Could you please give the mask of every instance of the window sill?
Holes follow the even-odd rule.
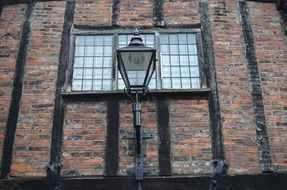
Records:
[[[127,97],[126,93],[122,90],[118,90],[116,91],[64,91],[61,93],[63,98],[66,100],[71,101],[73,100],[84,101],[90,100],[95,101],[114,99],[122,100],[126,100],[128,98]],[[202,88],[200,89],[174,89],[154,90],[150,90],[148,91],[147,95],[150,99],[153,98],[160,98],[164,97],[174,99],[195,99],[193,98],[202,99],[207,99],[211,90],[210,88]]]

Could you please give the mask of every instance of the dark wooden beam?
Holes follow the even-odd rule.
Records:
[[[64,99],[62,98],[61,91],[65,81],[65,74],[69,59],[70,43],[70,32],[73,22],[74,13],[75,5],[75,0],[67,0],[62,34],[61,45],[59,60],[59,65],[58,70],[56,87],[55,96],[53,119],[52,136],[51,143],[50,160],[47,169],[47,176],[52,179],[53,183],[58,183],[61,167],[62,149],[63,128],[64,116]],[[53,184],[56,186],[59,184]]]
[[[287,3],[286,5],[286,10],[280,10],[280,14],[281,18],[282,29],[284,33],[286,40],[287,38]]]
[[[276,0],[245,0],[248,1],[258,2],[269,3],[275,3],[278,1]]]
[[[215,59],[212,34],[211,25],[209,15],[208,1],[200,1],[199,5],[199,9],[201,21],[202,28],[203,48],[205,60],[205,64],[207,65],[209,83],[211,91],[209,98],[209,109],[210,123],[210,127],[212,138],[212,144],[213,160],[225,160],[225,155],[224,150],[222,130],[222,123],[220,109],[218,93],[215,64]]]
[[[111,100],[107,102],[107,133],[106,138],[105,159],[105,175],[108,176],[116,176],[118,171],[119,163],[119,100]]]
[[[80,92],[62,92],[62,97],[68,102],[74,102],[85,101],[83,102],[92,101],[101,101],[104,99],[108,101],[111,100],[126,100],[126,94],[122,91],[107,91],[109,92],[104,92],[100,93],[96,92],[88,92],[84,93]],[[183,91],[175,90],[166,90],[152,91],[148,92],[148,96],[151,98],[165,98],[177,100],[178,99],[192,99],[207,100],[209,96],[210,92],[210,91],[209,87],[205,89],[192,90],[188,91],[182,90]]]
[[[64,0],[1,0],[0,3],[0,5],[5,5],[20,4],[34,3],[41,2],[45,2],[60,1],[66,1]]]
[[[281,11],[285,11],[283,12],[287,13],[287,0],[277,0],[276,5],[277,5],[277,9]]]
[[[224,176],[220,176],[218,179],[219,182],[217,190],[225,190],[286,190],[287,182],[287,174],[285,173],[277,174],[242,175]],[[115,189],[118,190],[137,189],[136,182],[133,177],[89,177],[83,178],[63,178],[63,182],[65,189],[72,190],[77,190],[81,189],[88,190],[111,190]],[[145,177],[143,184],[143,189],[148,190],[207,190],[210,177],[206,176],[193,177],[183,176],[168,177]],[[49,182],[46,178],[19,178],[15,179],[11,178],[12,179],[6,179],[0,180],[0,189],[7,190],[51,190],[52,188]]]
[[[34,8],[34,4],[28,4],[26,11],[26,17],[22,27],[22,34],[19,48],[16,61],[16,65],[12,90],[11,101],[9,110],[5,137],[4,141],[2,158],[1,163],[1,178],[4,178],[8,176],[10,172],[10,168],[12,163],[13,153],[14,140],[16,132],[18,118],[22,93],[25,67],[27,62],[28,49],[30,36],[31,32],[31,19],[33,12]]]
[[[164,0],[153,0],[153,20],[154,26],[164,26],[164,7],[163,9]]]
[[[257,60],[254,40],[249,14],[248,8],[246,2],[240,2],[239,5],[240,6],[241,24],[245,45],[245,51],[247,62],[248,78],[252,100],[254,112],[254,118],[256,126],[256,133],[258,148],[260,159],[261,167],[263,172],[272,172],[273,170],[271,152],[267,131],[267,127],[264,108],[260,76]]]
[[[3,5],[0,4],[0,19],[2,17]]]
[[[118,22],[120,9],[120,0],[113,0],[112,9],[112,26],[118,26]]]
[[[157,101],[157,106],[158,124],[159,146],[158,150],[159,160],[159,165],[160,175],[166,176],[167,175],[171,175],[171,149],[170,145],[171,145],[169,121],[169,111],[168,100],[165,98],[158,98]]]

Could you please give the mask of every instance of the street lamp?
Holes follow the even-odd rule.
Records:
[[[155,68],[156,53],[156,49],[144,46],[142,39],[139,35],[139,33],[137,30],[133,35],[130,42],[127,47],[122,47],[124,48],[117,49],[118,67],[123,79],[126,86],[127,90],[132,91],[138,91],[145,90],[149,83]]]
[[[143,165],[142,146],[141,148],[143,137],[143,131],[141,127],[141,98],[145,93],[149,83],[155,70],[156,54],[156,49],[145,46],[137,30],[133,35],[128,46],[118,49],[117,50],[118,69],[120,72],[126,87],[127,92],[132,99],[133,103],[133,114],[135,133],[136,149],[135,162],[135,166],[134,171],[136,179],[138,183],[138,189],[141,189],[141,183],[143,179],[144,174],[147,173],[147,169]]]

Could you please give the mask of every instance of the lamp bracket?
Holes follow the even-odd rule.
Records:
[[[124,91],[128,94],[138,94],[136,93],[141,94],[146,94],[149,90],[149,88],[148,87],[138,86],[134,86],[130,88],[125,88]]]
[[[136,179],[139,180],[143,180],[143,178],[144,174],[148,174],[150,173],[150,169],[145,167],[139,167],[137,168],[133,168],[127,169],[127,173],[130,175],[134,175],[134,174],[136,175]]]
[[[136,138],[136,136],[134,132],[126,132],[123,137],[123,139],[131,139],[131,140]],[[142,140],[149,139],[153,139],[154,135],[153,137],[153,134],[144,132],[142,138],[144,139]]]

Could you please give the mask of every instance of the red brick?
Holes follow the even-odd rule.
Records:
[[[194,100],[170,100],[169,104],[170,120],[171,144],[171,152],[172,174],[176,175],[191,174],[207,174],[212,172],[212,160],[211,139],[209,129],[209,124],[208,103],[206,100],[202,101]],[[201,126],[199,129],[197,126],[198,122],[201,122]],[[192,124],[196,123],[196,125]]]
[[[287,119],[286,117],[287,113],[286,109],[287,105],[286,96],[287,98],[287,90],[283,90],[287,88],[287,64],[286,66],[287,58],[287,52],[286,39],[284,39],[282,29],[279,12],[276,9],[275,4],[256,4],[248,1],[248,5],[250,10],[250,14],[255,41],[256,49],[256,54],[258,58],[264,57],[264,59],[258,59],[258,67],[261,72],[263,97],[265,111],[266,115],[268,136],[269,136],[271,146],[273,162],[275,169],[279,172],[287,172],[287,166],[286,162],[287,158],[287,133],[286,126],[280,126],[280,123],[287,123]],[[268,10],[270,11],[263,11]]]
[[[1,44],[0,55],[0,116],[0,160],[1,162],[5,130],[8,117],[9,110],[12,92],[12,86],[13,82],[17,56],[17,51],[19,47],[21,35],[22,26],[25,19],[26,5],[15,5],[7,6],[3,7],[0,23]]]
[[[50,139],[46,140],[39,140],[41,135],[51,134],[53,109],[54,101],[55,87],[57,75],[57,67],[59,59],[60,46],[65,8],[65,2],[40,2],[36,3],[32,21],[31,41],[28,53],[28,58],[27,65],[25,69],[25,74],[22,98],[20,107],[18,124],[16,133],[16,137],[23,134],[24,135],[24,139],[15,139],[14,152],[14,156],[11,173],[17,176],[32,176],[35,174],[42,176],[46,176],[45,166],[49,163],[50,143]],[[30,167],[20,171],[15,169],[14,165],[29,165]],[[27,151],[21,151],[16,149],[20,146],[27,146]],[[61,29],[57,31],[50,30],[55,24]],[[42,42],[41,47],[34,39],[39,39],[40,38]],[[18,157],[24,157],[26,160],[19,161]],[[35,81],[40,81],[39,86]],[[32,61],[37,59],[37,62]]]
[[[120,6],[119,25],[122,27],[148,26],[152,26],[153,22],[153,1],[151,0],[142,0],[140,1],[136,0],[121,0],[120,2]]]
[[[176,0],[174,1],[165,1],[164,4],[164,23],[167,25],[175,25],[173,26],[180,25],[188,25],[199,24],[200,22],[199,9],[198,5],[198,1],[186,1]]]
[[[87,175],[104,175],[105,163],[104,159],[105,153],[105,142],[107,122],[105,121],[107,116],[107,105],[103,102],[88,102],[86,103],[75,103],[67,104],[65,107],[64,135],[63,162],[68,164],[64,164],[63,167],[62,173],[64,176]],[[93,144],[97,140],[97,145]]]
[[[76,1],[76,5],[74,18],[74,22],[76,25],[95,26],[111,26],[112,18],[112,0],[99,0],[95,1],[87,0],[82,0],[80,1]]]
[[[254,121],[254,113],[252,107],[252,102],[249,90],[247,68],[247,64],[244,52],[244,43],[241,33],[240,16],[238,2],[234,1],[212,0],[210,4],[211,23],[213,32],[215,55],[215,62],[216,68],[218,89],[223,129],[224,143],[226,157],[229,163],[229,173],[255,173],[260,172],[258,149],[256,142],[256,127]]]

